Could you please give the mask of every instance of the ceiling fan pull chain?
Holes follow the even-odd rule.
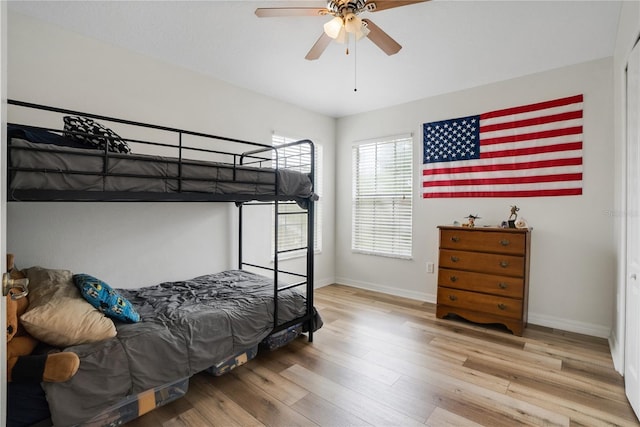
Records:
[[[349,55],[349,48],[350,38],[349,33],[346,33],[346,50],[345,54],[348,55]]]
[[[354,40],[354,92],[357,92],[357,42],[358,41]]]

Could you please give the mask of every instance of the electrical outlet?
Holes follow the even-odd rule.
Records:
[[[434,272],[434,263],[432,262],[427,262],[426,267],[427,273],[433,274]]]

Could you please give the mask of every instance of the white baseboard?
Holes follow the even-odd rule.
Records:
[[[607,326],[592,324],[584,322],[552,316],[533,313],[529,310],[528,317],[528,322],[532,324],[548,327],[565,331],[578,333],[601,338],[609,338],[611,332],[611,328]]]
[[[614,368],[619,374],[624,376],[624,355],[623,351],[618,344],[615,334],[611,333],[608,340],[614,366]]]
[[[314,278],[314,287],[315,289],[323,287],[332,284],[336,283],[335,279],[333,278],[328,278],[320,279]]]
[[[351,279],[336,277],[335,282],[345,285],[367,290],[375,291],[387,294],[433,303],[435,304],[437,299],[437,295],[424,292],[413,291],[377,284],[367,282],[357,281]]]
[[[537,325],[596,337],[609,339],[611,334],[611,328],[607,326],[593,324],[552,316],[533,313],[529,310],[528,317],[528,323]],[[436,303],[437,299],[437,295],[425,292],[421,292],[411,291],[373,283],[352,280],[347,278],[337,277],[334,282],[349,286],[393,295],[432,303]]]

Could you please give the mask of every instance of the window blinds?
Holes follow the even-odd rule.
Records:
[[[353,147],[353,179],[352,250],[356,252],[404,258],[409,258],[412,254],[412,147],[413,143],[411,135],[407,135],[358,144]]]

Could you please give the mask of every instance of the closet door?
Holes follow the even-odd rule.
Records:
[[[7,176],[6,167],[6,158],[5,154],[6,150],[6,110],[7,86],[6,82],[7,60],[7,15],[6,2],[2,1],[0,5],[0,120],[0,274],[7,270],[5,265],[6,261],[6,186],[5,177]],[[6,340],[2,340],[0,344],[0,383],[0,426],[6,426],[6,380],[7,376],[6,367]],[[3,296],[0,300],[0,330],[6,331],[6,303]]]
[[[6,2],[2,1],[0,5],[0,120],[0,269],[0,274],[5,271],[6,255],[6,186],[5,177],[7,176],[6,167],[6,127],[7,69],[7,15]],[[6,380],[7,376],[6,367],[6,340],[2,340],[0,347],[0,386],[0,425],[6,426]],[[6,303],[3,296],[0,300],[0,330],[6,331]]]
[[[627,256],[626,263],[625,357],[624,370],[626,394],[636,414],[640,417],[640,47],[637,43],[630,56],[627,67],[627,161],[626,228],[627,232],[626,241]]]

